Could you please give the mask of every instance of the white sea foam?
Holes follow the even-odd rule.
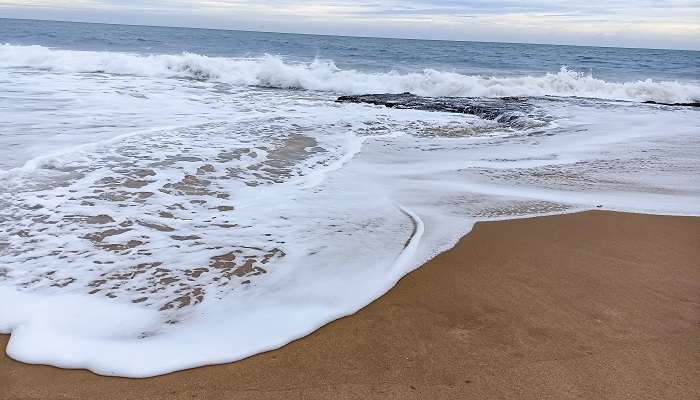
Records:
[[[332,61],[317,60],[311,63],[287,63],[277,56],[269,56],[253,59],[236,59],[206,56],[189,53],[174,55],[156,55],[146,56],[122,53],[57,50],[39,46],[18,46],[7,44],[0,46],[0,67],[27,67],[62,72],[98,72],[159,77],[177,77],[226,82],[231,84],[330,91],[349,94],[410,92],[425,96],[492,97],[515,96],[571,96],[630,101],[654,101],[664,103],[700,103],[700,85],[670,81],[654,81],[650,79],[628,82],[608,82],[562,67],[559,72],[539,76],[499,77],[468,75],[427,69],[419,73],[399,73],[394,71],[381,73],[369,73],[352,70],[339,70]]]
[[[336,71],[321,62],[314,66],[288,65],[275,58],[263,60],[204,59],[198,56],[171,56],[172,66],[188,57],[230,73],[233,64],[251,80],[221,84],[221,74],[202,81],[168,79],[175,71],[189,77],[187,69],[162,66],[170,58],[60,51],[9,46],[2,52],[37,53],[23,63],[0,56],[11,68],[0,68],[0,89],[8,89],[0,101],[13,117],[0,126],[0,159],[13,170],[0,176],[0,304],[13,304],[0,309],[0,331],[12,333],[7,354],[22,361],[91,370],[106,375],[145,377],[197,366],[233,361],[284,345],[339,317],[351,314],[389,290],[405,274],[452,245],[478,221],[563,213],[594,208],[683,215],[700,215],[700,135],[700,113],[692,109],[576,99],[529,99],[534,123],[519,127],[472,116],[334,103],[335,93],[268,89],[248,86],[264,82],[277,86],[330,85],[349,72]],[[315,87],[323,90],[366,91],[365,85],[397,84],[405,75],[366,75],[344,88]],[[113,73],[124,64],[133,69],[127,75],[79,74],[74,72],[101,70]]]

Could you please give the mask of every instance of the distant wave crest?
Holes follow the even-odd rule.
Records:
[[[289,63],[276,56],[267,56],[251,59],[211,57],[190,53],[174,55],[140,55],[124,53],[58,50],[39,46],[20,46],[5,44],[0,46],[0,67],[27,67],[62,72],[92,72],[161,77],[174,77],[225,82],[230,84],[329,91],[346,94],[411,92],[423,96],[490,97],[519,96],[570,96],[633,101],[649,101],[661,103],[700,103],[700,86],[689,83],[646,80],[626,82],[609,82],[562,67],[559,72],[537,76],[497,77],[470,75],[426,69],[416,73],[400,73],[395,71],[376,73],[340,69],[331,61],[316,60],[310,63]]]

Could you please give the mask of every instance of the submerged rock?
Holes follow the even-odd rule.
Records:
[[[475,115],[481,118],[508,124],[524,117],[531,113],[534,107],[524,99],[515,97],[489,98],[447,97],[423,97],[408,93],[401,94],[373,94],[342,96],[335,101],[340,102],[363,103],[385,106],[391,108],[412,109],[430,111],[458,113]]]
[[[700,107],[700,102],[695,102],[673,103],[662,102],[652,101],[646,101],[643,103],[647,104],[658,105],[672,106],[685,107]]]

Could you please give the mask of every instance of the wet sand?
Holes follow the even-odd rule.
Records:
[[[333,322],[313,334],[283,348],[228,365],[205,367],[144,380],[101,377],[87,372],[21,364],[4,356],[0,360],[0,399],[353,399],[357,398],[438,399],[700,399],[700,219],[597,212],[570,215],[478,224],[457,246],[401,280],[393,290],[353,316]],[[8,336],[0,336],[3,348]]]

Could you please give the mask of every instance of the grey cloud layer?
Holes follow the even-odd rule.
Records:
[[[676,0],[565,0],[554,1],[494,0],[454,0],[432,1],[425,0],[389,1],[251,0],[75,0],[70,2],[55,0],[0,0],[0,16],[31,18],[64,19],[87,21],[166,25],[178,25],[240,29],[434,38],[464,40],[520,41],[653,47],[699,48],[697,38],[700,34],[700,1]]]

